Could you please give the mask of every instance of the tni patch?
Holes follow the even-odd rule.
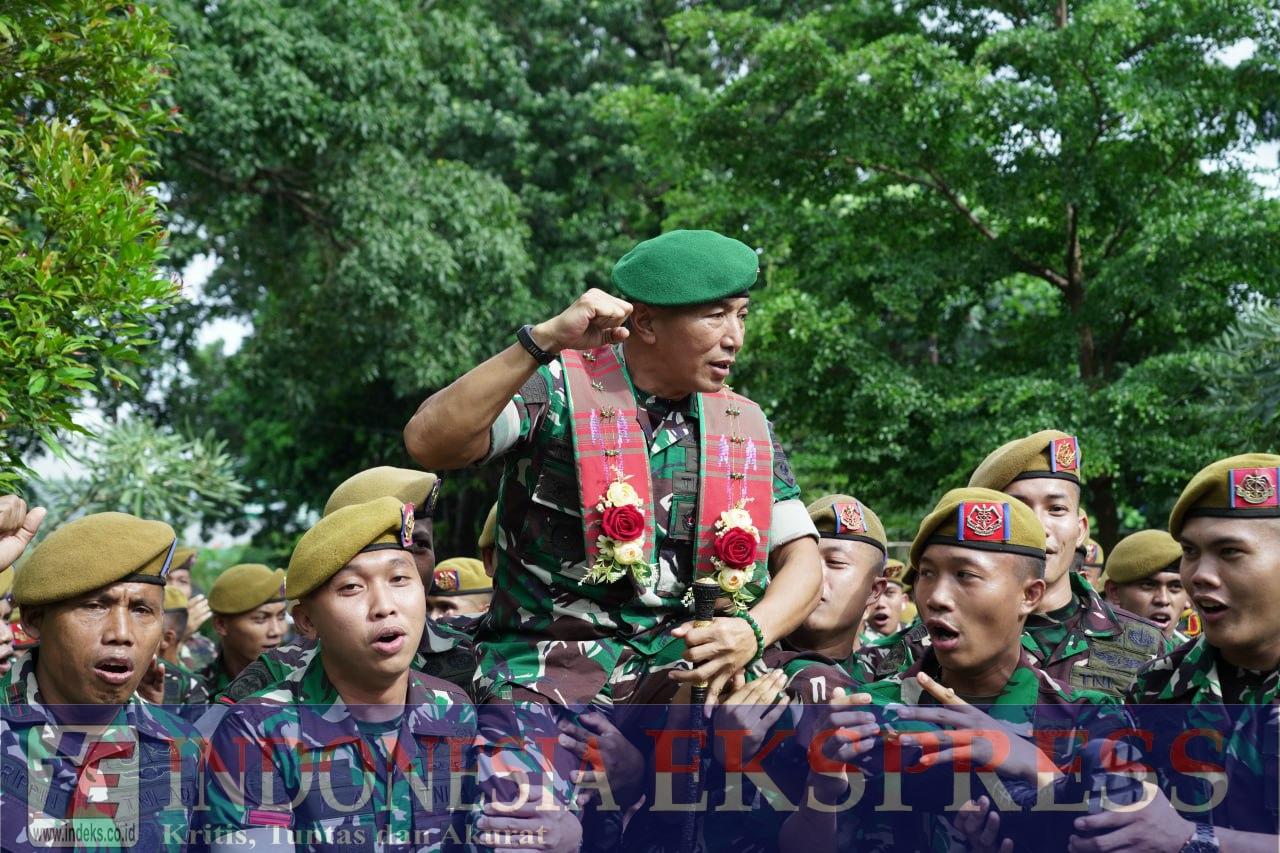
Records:
[[[961,541],[985,541],[1006,543],[1009,539],[1009,521],[1010,507],[1008,503],[977,502],[963,502],[958,506],[957,527],[957,539]]]
[[[1277,493],[1277,485],[1280,481],[1280,468],[1243,468],[1229,470],[1229,500],[1232,509],[1274,508],[1280,507],[1280,498]]]
[[[1051,442],[1049,455],[1051,471],[1056,472],[1079,472],[1081,459],[1078,439],[1073,436],[1060,439],[1056,439]]]
[[[833,507],[835,518],[835,534],[860,534],[868,532],[861,504],[856,500],[851,503],[836,503]]]

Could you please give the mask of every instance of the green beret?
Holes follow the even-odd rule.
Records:
[[[285,572],[280,569],[272,569],[262,564],[241,564],[230,567],[220,574],[211,587],[207,599],[212,612],[221,615],[234,615],[247,612],[265,604],[284,600]]]
[[[496,547],[496,522],[498,507],[496,502],[490,509],[483,526],[477,544],[479,549],[482,553],[486,548]]]
[[[0,569],[0,601],[9,598],[13,587],[16,571],[11,568]]]
[[[436,474],[417,470],[380,466],[357,473],[348,478],[333,491],[324,508],[323,515],[328,516],[338,509],[348,506],[367,503],[376,499],[389,496],[397,499],[401,504],[412,503],[414,507],[414,518],[429,518],[434,510],[440,481]]]
[[[182,547],[175,550],[170,570],[189,569],[193,566],[198,554],[198,549],[190,547]]]
[[[931,544],[947,544],[976,549],[1019,554],[1041,558],[1045,557],[1046,534],[1035,513],[1025,504],[1004,493],[988,489],[971,487],[951,490],[945,494],[935,508],[923,521],[911,546],[910,563],[917,567],[926,547]]]
[[[176,542],[174,530],[163,522],[138,518],[124,513],[107,512],[85,516],[58,527],[36,547],[17,574],[12,591],[14,601],[21,605],[39,606],[64,601],[114,583],[125,581],[164,585]]]
[[[430,594],[436,596],[466,595],[492,592],[492,581],[485,571],[484,564],[476,558],[464,557],[455,557],[443,561],[435,566]]]
[[[1100,568],[1104,565],[1105,559],[1105,553],[1101,546],[1093,539],[1089,538],[1086,542],[1084,548],[1085,553],[1083,565],[1090,568]]]
[[[388,495],[364,503],[345,506],[324,516],[302,536],[294,550],[289,565],[286,593],[290,599],[301,599],[322,585],[361,552],[386,549],[409,550],[414,524],[413,514],[408,504]]]
[[[846,495],[838,494],[825,496],[810,504],[807,510],[819,533],[820,538],[859,541],[874,545],[883,553],[887,553],[887,538],[883,525],[873,511],[854,498]]]
[[[166,585],[164,596],[164,612],[186,612],[188,605],[188,598],[181,588],[171,584]]]
[[[1280,482],[1280,455],[1254,453],[1231,457],[1212,463],[1194,476],[1184,489],[1172,511],[1169,522],[1169,533],[1176,538],[1180,537],[1186,519],[1199,516],[1234,518],[1269,518],[1280,517],[1280,496],[1276,493]]]
[[[986,457],[974,472],[967,484],[971,487],[1005,490],[1013,481],[1036,478],[1058,478],[1081,483],[1081,456],[1078,439],[1059,430],[1043,430],[1032,435],[1006,443]]]
[[[612,280],[624,297],[631,300],[657,306],[679,306],[713,302],[744,293],[757,281],[759,260],[754,250],[737,240],[707,230],[676,230],[640,243],[617,262],[612,271]]]
[[[908,567],[902,561],[895,559],[887,559],[884,574],[885,579],[889,582],[897,585],[905,590],[910,590],[912,578],[908,578]]]
[[[1127,536],[1116,545],[1106,563],[1105,573],[1107,579],[1119,583],[1128,583],[1144,579],[1166,570],[1178,571],[1183,549],[1176,540],[1163,530],[1144,530]]]

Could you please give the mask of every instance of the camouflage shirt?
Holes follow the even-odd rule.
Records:
[[[185,668],[193,672],[198,672],[209,666],[218,654],[218,646],[210,639],[201,634],[197,633],[184,642],[179,650],[179,660]]]
[[[201,679],[181,664],[166,660],[162,662],[164,667],[164,684],[163,705],[206,705],[211,700],[208,691]]]
[[[89,720],[75,720],[76,707],[63,708],[56,720],[43,703],[35,673],[38,648],[20,654],[0,685],[0,785],[0,850],[13,851],[55,848],[86,850],[184,850],[196,828],[194,804],[198,802],[200,749],[196,732],[186,721],[138,698],[116,709],[112,721],[103,725],[95,720],[92,733],[85,730]]]
[[[411,671],[403,717],[378,731],[357,721],[328,678],[319,655],[304,668],[292,671],[282,680],[229,707],[213,735],[207,796],[209,829],[215,838],[259,826],[274,831],[281,842],[291,840],[298,850],[419,850],[453,846],[463,839],[472,796],[462,773],[451,773],[451,761],[461,767],[469,761],[476,730],[475,710],[457,686]]]
[[[654,506],[657,562],[653,586],[639,586],[629,577],[610,584],[580,584],[587,571],[570,411],[562,363],[558,361],[539,369],[507,407],[492,428],[490,457],[504,459],[496,533],[496,566],[492,607],[478,637],[481,649],[479,694],[501,694],[510,684],[549,694],[550,688],[539,682],[548,669],[573,668],[583,655],[565,655],[556,663],[558,651],[590,643],[594,661],[581,669],[592,669],[559,698],[587,703],[604,689],[624,643],[643,656],[658,654],[670,641],[667,630],[690,613],[684,599],[694,574],[699,464],[699,396],[671,402],[636,390],[640,424],[648,444]],[[814,533],[783,449],[774,439],[772,548]]]
[[[221,649],[214,659],[203,668],[195,672],[196,677],[202,681],[209,695],[215,698],[225,691],[233,680],[225,664],[224,656]]]
[[[918,619],[891,635],[881,637],[855,651],[851,667],[851,675],[858,684],[866,684],[888,678],[907,669],[924,656],[930,645],[930,639],[924,624]]]

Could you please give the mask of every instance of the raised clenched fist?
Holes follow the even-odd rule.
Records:
[[[545,350],[555,353],[565,350],[587,350],[624,341],[630,332],[622,326],[632,313],[632,304],[612,296],[601,290],[593,288],[584,293],[559,315],[534,327],[532,333],[534,341]]]

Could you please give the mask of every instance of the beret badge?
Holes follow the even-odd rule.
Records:
[[[861,504],[856,501],[852,503],[838,503],[833,506],[836,525],[835,530],[836,534],[853,533],[867,533],[867,527]]]
[[[1078,439],[1073,437],[1052,440],[1050,448],[1050,464],[1052,472],[1079,471],[1080,455]]]
[[[1100,556],[1100,547],[1097,543],[1089,542],[1086,546],[1085,564],[1090,565],[1096,565],[1101,563]]]
[[[454,591],[460,588],[460,583],[459,572],[455,569],[445,569],[434,572],[434,585],[438,591],[449,592]]]
[[[1007,542],[1009,538],[1009,505],[1005,503],[983,502],[963,502],[958,506],[957,531],[957,539],[961,541],[976,541]]]
[[[1277,484],[1280,480],[1280,468],[1241,468],[1228,471],[1229,483],[1229,497],[1232,509],[1251,508],[1273,508],[1280,507],[1280,499],[1277,495]]]
[[[401,547],[407,549],[411,547],[412,543],[412,537],[415,525],[414,514],[414,503],[405,503],[401,512],[401,521],[399,535],[399,543]]]

